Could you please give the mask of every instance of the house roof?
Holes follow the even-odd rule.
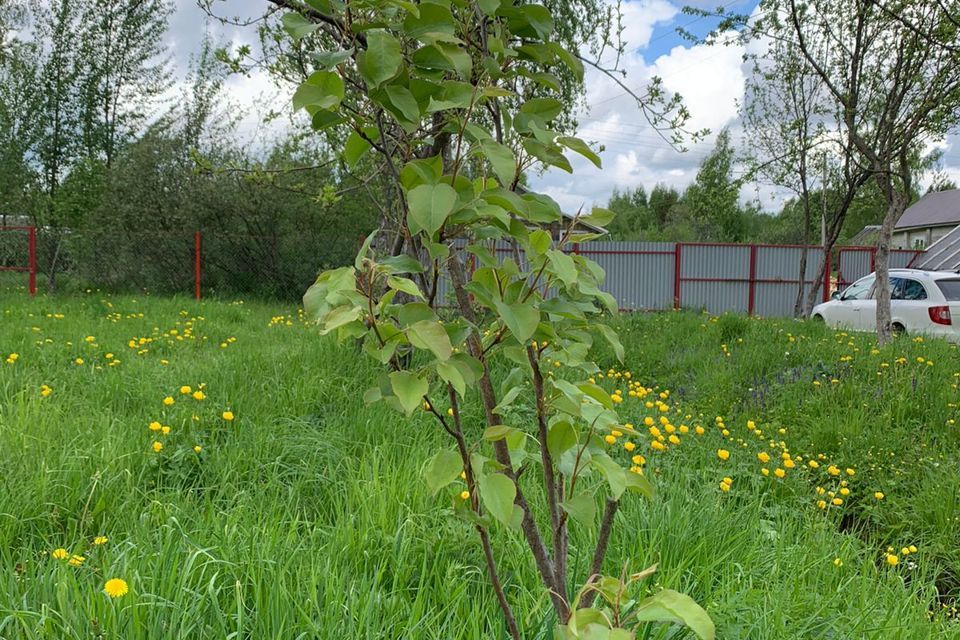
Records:
[[[960,190],[949,190],[938,192],[932,192],[925,195],[918,201],[907,209],[895,225],[895,229],[902,229],[960,225]]]

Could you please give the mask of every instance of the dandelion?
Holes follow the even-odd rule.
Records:
[[[604,439],[606,443],[612,445],[616,443],[616,437],[612,435],[605,435]]]
[[[54,559],[61,560],[66,559],[69,555],[65,548],[58,548],[52,551],[51,555]]]
[[[702,435],[706,432],[705,431],[703,427],[699,425],[695,427],[695,431],[696,435]]]
[[[152,444],[152,448],[154,452],[158,453],[162,451],[163,447],[162,443],[158,441],[154,441]]]
[[[158,421],[154,421],[149,424],[149,429],[152,431],[161,431],[162,427],[161,423],[157,422]]]
[[[762,468],[761,469],[761,474],[765,476],[768,476],[770,472],[768,468],[764,467]]]
[[[728,460],[730,456],[730,452],[728,450],[722,449],[718,449],[717,452],[717,456],[720,460],[724,461]]]
[[[820,467],[819,463],[815,460],[810,459],[807,464],[812,469],[816,469]]]
[[[895,566],[899,563],[899,559],[896,555],[888,553],[885,558],[886,562],[889,566]]]
[[[184,385],[185,386],[181,386],[179,390],[181,394],[186,395],[191,394],[192,390],[190,386]]]
[[[668,439],[669,442],[674,445],[678,445],[682,442],[681,441],[679,437],[675,435],[670,435]]]
[[[127,583],[122,579],[118,578],[114,578],[107,581],[104,586],[103,590],[110,598],[118,598],[128,593],[129,589]]]
[[[163,435],[167,435],[171,432],[171,427],[165,425],[161,427],[161,432]]]
[[[43,397],[48,397],[52,392],[52,388],[45,384],[43,384],[40,388],[40,395]]]
[[[838,498],[833,498],[831,502],[835,506],[840,506],[844,503],[842,499],[837,497]]]
[[[856,472],[854,469],[850,468],[846,468],[845,471],[845,473],[849,476],[854,476]]]
[[[624,449],[629,452],[632,452],[635,448],[635,444],[631,442],[626,442],[624,445]]]
[[[818,500],[820,501],[817,501],[817,507],[820,509],[825,509],[827,505],[826,501],[822,500]]]
[[[842,560],[838,557],[836,557],[833,561],[834,566],[839,567],[837,568],[842,567],[843,563]]]
[[[910,554],[911,553],[909,547],[903,547],[901,550],[901,555],[906,556]]]
[[[202,450],[202,447],[199,445],[195,445],[193,448],[194,452],[199,454]]]
[[[779,478],[784,478],[786,474],[785,470],[779,467],[777,467],[774,471],[775,476]]]
[[[724,492],[729,492],[731,485],[725,482],[721,482],[718,487]]]
[[[193,393],[192,396],[195,400],[200,401],[205,400],[206,396],[203,391],[198,389],[198,390]],[[425,403],[425,405],[429,406],[429,403]]]
[[[71,566],[78,567],[82,565],[86,558],[84,556],[74,555],[69,559],[68,564]]]
[[[830,475],[835,476],[839,475],[840,473],[840,469],[833,465],[830,465],[827,470]]]
[[[234,416],[233,412],[229,411],[224,411],[222,414],[223,421],[224,420],[229,422],[234,420]]]
[[[873,494],[875,499],[879,501],[884,499],[885,495],[883,492],[878,491]]]
[[[769,454],[765,452],[761,452],[756,455],[758,459],[761,463],[765,464],[769,462],[770,458]]]
[[[639,466],[644,465],[646,461],[644,456],[640,454],[632,456],[631,460],[633,464]]]
[[[845,487],[844,487],[840,489],[840,494],[844,496],[846,496],[850,494],[850,492],[849,488]]]
[[[651,442],[651,448],[657,451],[665,451],[667,447],[660,442],[656,440],[655,440]]]
[[[460,493],[460,499],[465,500],[469,499],[470,495],[469,491],[465,490]]]
[[[79,357],[74,360],[74,363],[79,366],[84,364],[84,359]]]
[[[174,404],[175,402],[174,398],[171,396],[167,396],[162,401],[165,406],[170,406]]]
[[[907,548],[909,548],[910,553],[916,553],[918,552],[918,548],[914,545],[911,545]]]
[[[105,536],[101,535],[94,538],[93,543],[96,546],[101,546],[107,543],[109,539]]]

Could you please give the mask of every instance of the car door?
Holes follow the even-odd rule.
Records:
[[[861,308],[870,296],[874,285],[875,277],[870,275],[855,282],[847,288],[836,302],[832,315],[834,326],[861,330]]]
[[[917,280],[903,277],[898,279],[897,287],[892,288],[891,295],[891,318],[893,322],[902,325],[908,332],[921,331],[930,324],[928,293],[923,283]]]

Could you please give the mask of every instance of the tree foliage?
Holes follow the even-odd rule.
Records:
[[[319,44],[292,101],[307,112],[316,131],[342,125],[348,132],[340,155],[350,165],[369,155],[378,158],[395,202],[393,236],[384,244],[369,236],[352,266],[324,272],[303,297],[307,311],[327,333],[362,341],[364,351],[388,368],[365,394],[366,401],[381,401],[407,415],[426,410],[450,437],[450,448],[438,452],[425,466],[426,481],[436,491],[445,489],[461,473],[468,487],[453,509],[476,529],[490,579],[511,637],[520,639],[524,617],[515,615],[498,568],[489,529],[501,526],[523,537],[558,622],[558,638],[628,638],[652,620],[685,624],[701,638],[713,638],[713,626],[706,614],[688,597],[665,590],[623,610],[629,588],[644,577],[603,577],[603,564],[619,505],[629,491],[650,497],[654,489],[638,464],[626,468],[612,456],[605,438],[633,429],[616,415],[617,400],[587,379],[599,369],[591,357],[596,342],[608,344],[620,358],[624,349],[602,314],[616,312],[616,301],[600,289],[604,272],[572,247],[593,238],[579,227],[580,220],[601,226],[610,223],[609,211],[596,209],[567,221],[554,200],[519,187],[523,173],[534,168],[555,167],[570,172],[570,152],[600,162],[588,144],[557,129],[566,106],[554,77],[559,72],[582,76],[582,62],[554,38],[555,22],[546,6],[497,0],[425,3],[312,0],[307,4],[278,0],[274,3],[298,10],[282,17],[291,41],[319,39]],[[600,521],[590,569],[574,584],[570,575],[569,527],[594,525]],[[475,393],[484,409],[482,430],[461,411],[462,402]],[[454,312],[438,312],[440,278],[450,282]],[[553,362],[566,366],[570,375],[555,375]],[[498,380],[493,373],[507,367],[511,373]],[[508,256],[496,256],[497,244],[508,248]]]

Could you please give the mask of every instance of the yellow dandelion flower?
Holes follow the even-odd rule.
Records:
[[[669,442],[674,445],[679,445],[681,441],[679,437],[675,435],[670,435],[668,439]]]
[[[158,441],[153,441],[152,446],[153,451],[158,453],[162,451],[163,447],[162,443]]]
[[[173,405],[175,402],[174,398],[171,396],[167,396],[162,401],[164,405],[169,406]]]
[[[199,453],[202,451],[202,447],[198,445],[194,445],[193,449],[195,453]]]
[[[843,504],[843,500],[840,498],[833,498],[831,502],[835,506],[840,506]]]
[[[161,427],[161,432],[163,435],[167,435],[171,432],[171,427],[165,425]]]
[[[129,590],[127,583],[122,579],[114,578],[107,581],[104,586],[103,590],[110,598],[118,598],[127,594]]]
[[[765,464],[769,462],[770,458],[769,454],[765,452],[759,452],[757,455],[758,460],[762,463]]]
[[[199,390],[196,390],[192,395],[192,397],[196,400],[200,401],[205,399],[206,397],[203,391]]]
[[[632,452],[635,448],[635,444],[631,442],[626,442],[624,445],[625,450],[629,452]]]
[[[884,499],[885,495],[883,492],[878,491],[873,494],[875,499],[879,501]]]
[[[52,551],[51,555],[54,559],[61,560],[66,559],[69,555],[65,548],[58,548]]]
[[[78,567],[82,565],[86,558],[84,556],[74,555],[69,559],[68,564],[71,566]]]
[[[84,359],[79,357],[74,360],[74,363],[79,366],[84,364]]]
[[[909,548],[910,553],[916,553],[918,552],[918,548],[914,545],[911,545],[907,548]]]
[[[716,455],[720,460],[725,461],[729,459],[730,455],[730,451],[723,449],[718,449]]]
[[[837,556],[833,561],[834,566],[838,567],[842,567],[843,563],[841,559]]]
[[[229,422],[234,420],[234,416],[233,412],[229,411],[224,411],[222,414],[222,419]]]
[[[896,566],[899,562],[898,556],[888,553],[885,558],[886,562],[889,566]]]
[[[784,478],[786,474],[785,470],[779,467],[777,467],[774,471],[775,476],[779,478]]]
[[[465,500],[469,499],[470,495],[469,491],[465,490],[460,493],[460,499]]]
[[[179,390],[181,394],[186,395],[191,394],[193,389],[189,386],[185,385],[181,386]]]
[[[105,536],[101,535],[94,538],[93,543],[96,546],[101,546],[107,543],[109,539]]]

